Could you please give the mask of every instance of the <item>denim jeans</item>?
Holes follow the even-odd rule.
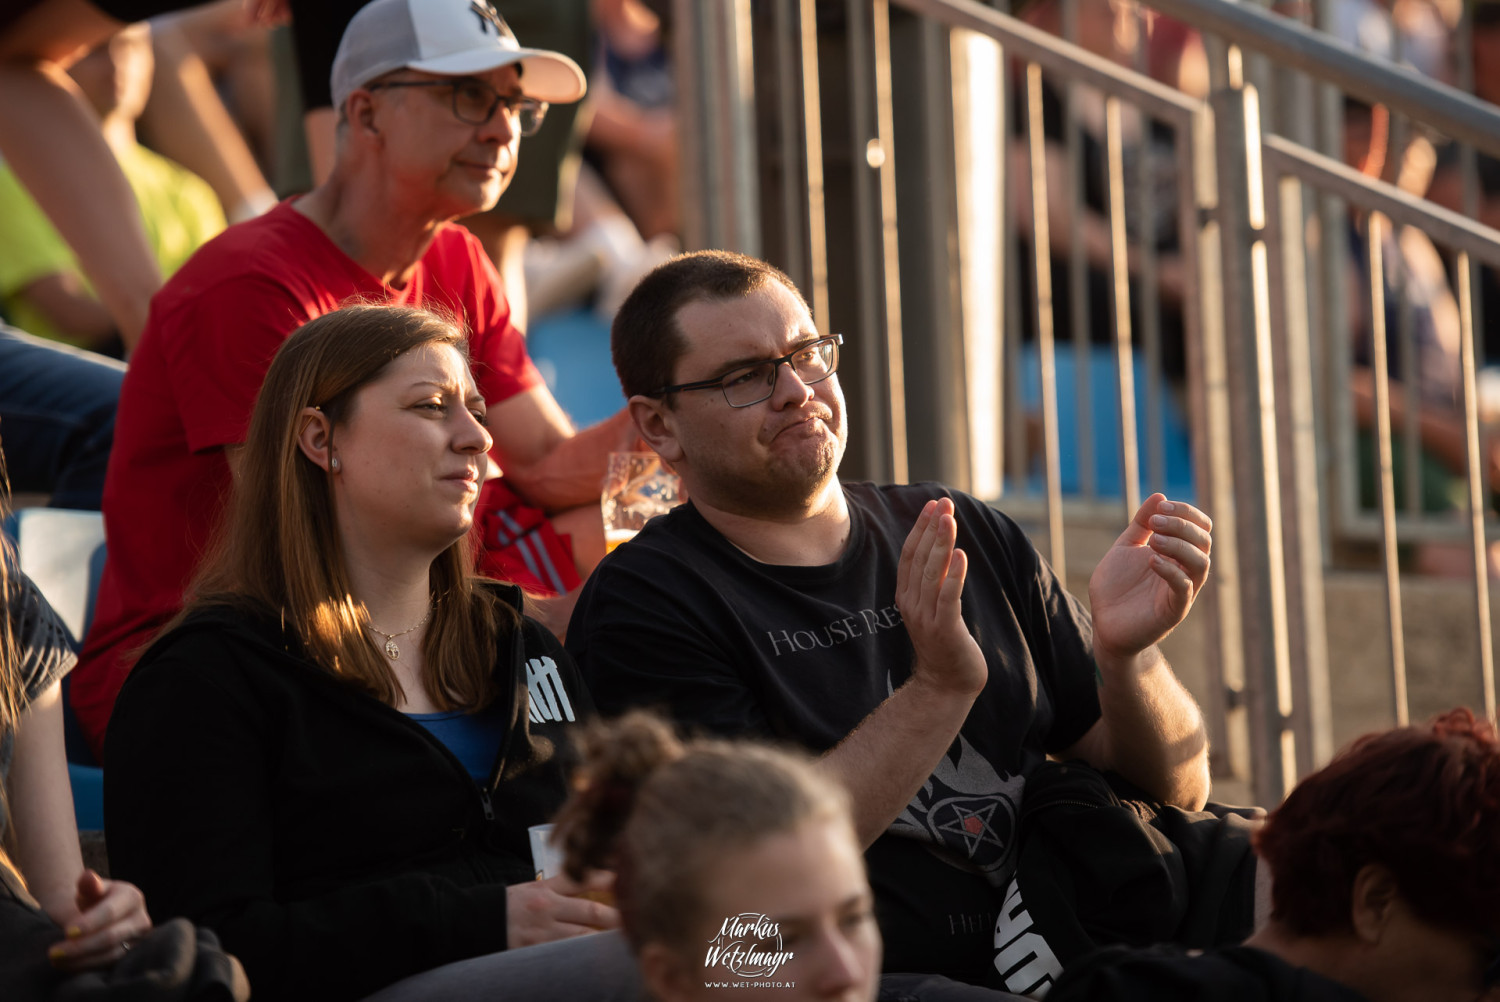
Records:
[[[123,362],[32,336],[0,323],[0,444],[13,491],[49,495],[53,507],[100,510],[106,469],[113,438],[115,417],[125,366]]]

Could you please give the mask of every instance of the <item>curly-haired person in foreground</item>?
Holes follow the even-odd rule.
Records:
[[[619,867],[615,891],[624,930],[651,998],[667,1002],[719,998],[731,984],[771,988],[778,1000],[829,1000],[871,1002],[876,995],[882,946],[860,849],[854,834],[847,792],[798,754],[752,743],[703,740],[679,742],[668,723],[638,710],[590,732],[575,792],[558,816],[558,837],[569,873],[586,873],[604,865]]]
[[[1171,948],[1101,950],[1068,972],[1049,997],[1049,1002],[1152,999],[1156,1002],[1195,1000],[1341,1000],[1345,1002],[1467,1002],[1500,999],[1500,747],[1493,725],[1456,708],[1423,727],[1400,728],[1359,738],[1323,769],[1300,782],[1256,837],[1256,849],[1274,877],[1272,919],[1241,946],[1190,956]]]
[[[1022,1002],[1018,997],[928,974],[880,975],[882,940],[851,812],[850,793],[799,751],[744,740],[678,739],[667,722],[639,709],[589,730],[572,797],[558,814],[555,841],[562,848],[569,876],[609,867],[618,874],[614,887],[623,933],[638,962],[643,997],[659,1002],[717,1002],[732,988],[766,989],[764,997],[780,1002]]]

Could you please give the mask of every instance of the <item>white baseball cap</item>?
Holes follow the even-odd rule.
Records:
[[[556,51],[523,48],[489,0],[373,0],[357,12],[346,28],[332,66],[330,87],[335,108],[341,108],[352,91],[392,70],[407,68],[442,75],[463,75],[481,73],[511,64],[520,64],[523,94],[552,104],[578,101],[586,92],[586,76],[574,60]]]

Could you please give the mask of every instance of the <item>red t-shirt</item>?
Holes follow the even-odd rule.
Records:
[[[341,251],[317,225],[285,202],[260,218],[234,226],[201,248],[153,299],[147,326],[124,379],[103,502],[108,553],[93,621],[71,683],[70,698],[85,733],[98,755],[113,702],[139,648],[179,610],[184,590],[211,535],[232,483],[222,447],[243,442],[256,396],[273,354],[291,330],[353,298],[409,305],[438,304],[466,320],[472,332],[469,350],[475,378],[488,403],[495,404],[542,382],[511,319],[500,278],[478,241],[460,226],[443,224],[403,290],[386,286]],[[480,503],[499,494],[509,500],[515,497],[492,481]]]

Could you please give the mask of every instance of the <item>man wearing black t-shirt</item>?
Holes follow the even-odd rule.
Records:
[[[997,946],[996,915],[1006,916],[1032,987],[1056,964],[1043,943],[1030,946],[1014,884],[1016,820],[1026,779],[1050,754],[1118,772],[1155,799],[1191,810],[1202,806],[1208,790],[1207,745],[1200,713],[1154,645],[1184,619],[1209,570],[1210,520],[1190,505],[1153,495],[1100,563],[1090,583],[1091,619],[1013,522],[971,497],[934,485],[841,484],[836,473],[846,445],[844,403],[836,375],[840,338],[820,335],[791,280],[764,262],[720,251],[674,258],[642,281],[618,313],[613,330],[613,358],[641,436],[680,474],[692,501],[653,522],[601,564],[582,594],[567,638],[601,709],[612,714],[637,705],[665,707],[677,721],[715,733],[769,736],[802,744],[851,789],[886,939],[886,970],[931,970],[970,980],[984,979]]]

